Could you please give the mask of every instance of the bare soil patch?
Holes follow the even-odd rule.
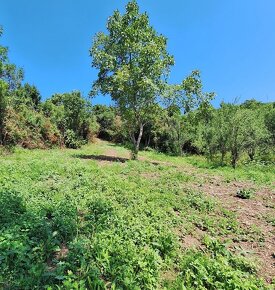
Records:
[[[218,199],[223,207],[236,213],[238,221],[243,229],[248,233],[247,237],[243,237],[244,240],[240,241],[234,241],[230,249],[236,252],[243,253],[248,257],[258,261],[260,265],[259,273],[267,282],[271,282],[275,275],[275,259],[274,255],[275,249],[275,243],[274,226],[267,222],[266,217],[268,215],[275,215],[275,209],[270,205],[274,204],[274,193],[269,187],[259,187],[251,182],[236,181],[229,183],[225,183],[218,177],[213,179],[209,178],[209,181],[202,184],[192,184],[192,187]],[[244,188],[253,188],[255,192],[254,196],[250,199],[242,199],[237,197],[236,194],[237,190]]]

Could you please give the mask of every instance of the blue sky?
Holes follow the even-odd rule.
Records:
[[[158,32],[164,34],[168,39],[168,48],[170,53],[174,55],[176,63],[171,72],[170,83],[178,83],[194,69],[200,69],[205,91],[215,91],[217,95],[215,105],[219,104],[222,100],[230,102],[237,98],[241,101],[253,98],[264,102],[275,101],[275,1],[271,0],[161,0],[138,0],[141,11],[147,11],[150,17],[151,23]],[[86,96],[91,88],[92,81],[96,79],[97,73],[91,66],[89,51],[94,34],[105,29],[107,19],[116,8],[123,12],[126,0],[117,1],[111,0],[94,1],[88,0],[49,0],[45,1],[29,0],[1,0],[0,23],[4,29],[4,34],[1,40],[1,45],[7,45],[10,50],[9,55],[11,61],[24,68],[26,81],[37,86],[44,99],[55,93],[61,93],[79,89]],[[93,103],[108,103],[110,99],[100,96],[95,99]]]

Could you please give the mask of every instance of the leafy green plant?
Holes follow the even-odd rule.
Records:
[[[78,138],[73,130],[69,129],[67,130],[66,131],[64,137],[64,142],[66,146],[66,147],[74,149],[80,148],[82,144],[82,143]]]
[[[254,194],[253,190],[249,189],[246,189],[242,188],[244,189],[239,189],[236,194],[237,197],[244,199],[248,199],[252,198],[253,194]]]
[[[196,175],[181,170],[181,166],[188,163],[189,157],[183,158],[169,156],[155,152],[142,152],[147,161],[129,161],[122,164],[117,162],[101,163],[100,156],[110,149],[115,150],[118,155],[125,156],[128,152],[125,148],[102,142],[98,144],[91,144],[75,151],[54,149],[48,150],[27,150],[16,147],[13,154],[1,156],[0,179],[0,201],[3,208],[0,214],[0,288],[21,289],[106,289],[164,289],[164,273],[168,269],[173,269],[174,273],[167,289],[192,289],[238,288],[240,284],[252,289],[265,289],[266,285],[257,278],[253,267],[242,258],[229,252],[223,244],[211,238],[205,239],[196,235],[196,240],[200,245],[196,251],[184,252],[182,245],[182,236],[197,234],[219,236],[223,239],[233,236],[242,239],[249,232],[241,232],[236,216],[230,211],[223,209],[221,204],[214,198],[190,189],[193,182],[197,182]],[[255,239],[255,235],[259,236],[259,230],[250,228],[249,239]],[[205,173],[211,174],[213,169],[205,168]],[[160,164],[151,163],[150,160],[159,160]],[[87,159],[78,157],[87,155]],[[226,281],[232,281],[231,287]],[[240,173],[240,167],[235,171]]]
[[[206,239],[205,242],[207,249],[204,253],[200,252],[188,251],[183,257],[180,265],[181,273],[177,279],[176,282],[171,288],[176,289],[214,289],[256,289],[269,289],[262,280],[259,280],[253,276],[255,269],[248,264],[243,258],[234,256],[227,250],[224,245],[213,239]]]

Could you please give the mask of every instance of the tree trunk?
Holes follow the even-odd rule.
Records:
[[[1,117],[0,122],[0,145],[5,145],[5,122],[4,118],[5,118],[4,112],[1,116],[0,114],[0,119]]]
[[[3,143],[3,128],[1,123],[0,125],[0,145],[4,144]]]
[[[234,149],[231,153],[232,157],[231,164],[234,169],[236,168],[238,157],[238,152],[235,150]]]
[[[138,158],[138,154],[141,140],[143,133],[143,129],[144,125],[142,124],[140,124],[139,129],[139,134],[137,140],[133,137],[132,140],[133,138],[133,147],[131,159],[133,160],[137,160]]]
[[[150,145],[151,137],[150,133],[146,143],[146,147],[149,147]]]
[[[255,152],[254,148],[250,148],[252,149],[248,150],[248,154],[251,162],[252,161],[254,160]]]
[[[226,153],[226,151],[225,150],[221,150],[221,164],[224,165],[224,160]]]
[[[5,113],[3,109],[0,106],[0,145],[4,144],[3,143],[4,129],[4,117],[5,117],[4,113]]]

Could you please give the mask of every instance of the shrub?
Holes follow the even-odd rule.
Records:
[[[0,217],[0,223],[1,227],[8,223],[12,222],[18,219],[26,210],[21,197],[17,196],[19,195],[12,191],[0,191],[0,202],[1,206]]]
[[[242,258],[237,256],[233,256],[225,247],[224,245],[215,240],[210,239],[205,243],[208,251],[200,252],[188,251],[183,257],[180,268],[181,272],[178,278],[174,289],[189,289],[187,290],[198,289],[204,290],[211,289],[223,289],[232,290],[237,289],[244,290],[249,289],[253,290],[262,289],[268,289],[262,280],[258,279],[254,276],[255,269]]]
[[[237,197],[244,199],[250,199],[253,195],[253,191],[250,189],[239,189],[236,194]]]
[[[33,149],[36,148],[44,148],[51,147],[58,144],[58,142],[60,139],[60,134],[56,126],[47,118],[42,114],[26,107],[25,106],[21,106],[20,110],[17,111],[11,107],[7,108],[6,114],[4,122],[4,133],[3,142],[6,146],[10,146],[19,145],[25,148]]]
[[[67,129],[65,133],[64,140],[65,146],[68,148],[76,149],[81,147],[82,143],[77,137],[74,131],[70,129]]]

